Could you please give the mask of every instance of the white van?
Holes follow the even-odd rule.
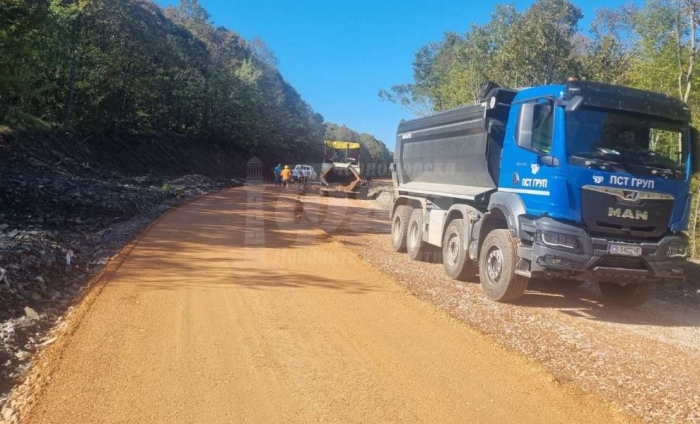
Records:
[[[303,165],[299,164],[294,167],[292,171],[292,181],[296,181],[301,179],[305,179],[308,181],[317,180],[317,174],[313,167],[309,165]]]

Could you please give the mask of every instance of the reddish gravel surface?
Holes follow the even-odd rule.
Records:
[[[451,280],[445,276],[441,265],[411,261],[407,255],[392,252],[390,244],[388,211],[378,208],[376,203],[334,198],[327,199],[308,196],[304,198],[306,212],[312,220],[377,269],[389,275],[418,297],[431,303],[499,343],[546,367],[558,382],[573,385],[649,422],[668,423],[700,422],[700,308],[669,296],[667,291],[641,307],[630,310],[603,304],[596,287],[588,285],[578,288],[544,284],[529,288],[525,296],[515,305],[495,303],[486,299],[478,282],[460,282]]]
[[[678,420],[689,420],[691,385],[676,378],[673,397],[666,393],[665,378],[677,377],[678,360],[690,360],[692,350],[647,334],[651,326],[634,323],[641,312],[627,314],[598,307],[594,296],[582,292],[570,297],[531,293],[519,307],[486,302],[475,284],[447,281],[438,266],[412,262],[387,250],[386,213],[371,208],[372,203],[307,195],[296,201],[295,194],[267,186],[229,190],[203,198],[166,214],[111,261],[83,300],[56,328],[56,340],[39,354],[31,371],[0,415],[5,421],[34,423],[99,422],[421,422],[585,423],[634,422],[635,418],[617,411],[621,406],[631,411],[651,397],[650,389],[660,389],[650,410],[639,411],[668,423],[674,410],[665,403],[678,401]],[[590,315],[587,319],[561,312],[584,310]],[[676,336],[678,327],[668,327],[667,337]],[[543,362],[553,375],[529,358]],[[463,320],[489,335],[478,334]],[[660,308],[652,304],[642,315]],[[333,237],[317,228],[325,227]]]

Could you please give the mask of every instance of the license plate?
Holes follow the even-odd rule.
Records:
[[[611,254],[629,256],[642,256],[642,247],[640,246],[629,245],[613,244],[608,244],[608,252]]]

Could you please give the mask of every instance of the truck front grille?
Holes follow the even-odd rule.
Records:
[[[621,235],[641,239],[654,239],[662,236],[667,231],[672,211],[673,197],[664,194],[641,192],[597,186],[584,186],[581,191],[582,211],[582,219],[592,233]]]

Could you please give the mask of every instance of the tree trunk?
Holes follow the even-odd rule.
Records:
[[[70,55],[71,53],[70,64],[70,73],[68,87],[68,91],[64,107],[63,126],[67,127],[71,119],[75,93],[75,85],[77,69],[78,55],[77,51],[80,25],[80,14],[78,14],[75,19],[71,38]]]
[[[698,49],[696,37],[697,37],[698,18],[697,17],[700,4],[697,0],[676,0],[678,15],[675,33],[676,39],[678,70],[678,93],[680,98],[686,103],[688,103],[694,80],[694,71],[696,64]],[[682,24],[684,15],[687,19],[688,25],[688,43],[687,48],[689,56],[687,65],[684,70],[683,57],[683,37],[684,29]],[[684,2],[687,7],[684,9]]]

